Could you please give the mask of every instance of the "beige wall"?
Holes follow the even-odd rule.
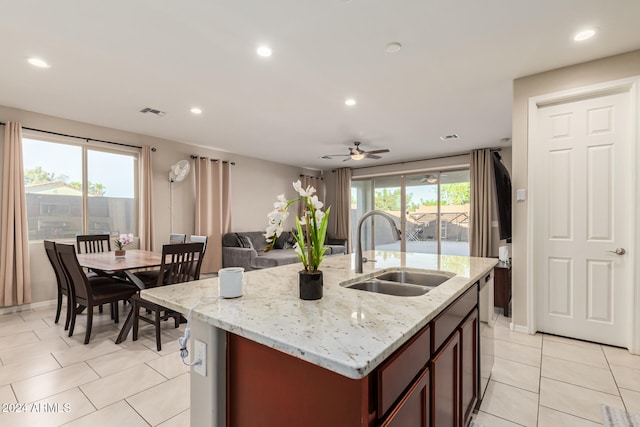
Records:
[[[266,216],[273,208],[273,204],[278,194],[284,192],[292,198],[295,194],[291,183],[299,178],[300,173],[313,174],[318,173],[301,168],[218,151],[196,146],[88,124],[6,107],[0,106],[0,122],[13,121],[21,122],[23,126],[73,135],[137,145],[148,145],[158,148],[153,155],[154,187],[154,209],[156,251],[160,249],[162,244],[167,242],[170,231],[170,187],[168,179],[168,172],[171,165],[182,159],[189,159],[192,154],[233,161],[237,164],[231,168],[232,194],[232,226],[234,231],[250,231],[261,230],[266,227]],[[56,298],[55,277],[47,259],[41,242],[31,242],[30,249],[32,284],[32,302],[40,302]],[[189,234],[194,233],[194,203],[195,185],[194,174],[190,173],[186,180],[173,184],[173,231]],[[0,133],[0,147],[4,145],[4,128]],[[2,150],[0,149],[0,169],[2,166]]]
[[[584,63],[514,80],[512,155],[512,180],[514,195],[516,189],[527,189],[528,143],[528,104],[529,98],[546,94],[634,76],[640,75],[640,50]],[[526,263],[527,257],[527,201],[516,203],[514,198],[513,239],[513,248],[512,252],[513,264],[512,278],[513,282],[513,323],[518,326],[527,326],[527,301],[526,278],[529,267]]]
[[[469,154],[432,159],[429,159],[398,164],[384,165],[357,169],[353,169],[352,174],[352,179],[359,178],[392,175],[418,173],[428,171],[438,171],[452,169],[469,168]],[[325,183],[327,190],[326,204],[329,206],[335,204],[335,173],[331,170],[325,170],[323,173]],[[510,172],[512,169],[512,152],[511,147],[503,147],[500,152],[503,162]],[[498,247],[506,242],[499,240],[498,228],[493,228],[492,243],[492,249],[491,256],[498,257]],[[335,215],[330,216],[329,232],[331,235],[335,228]],[[494,220],[497,214],[494,211]]]

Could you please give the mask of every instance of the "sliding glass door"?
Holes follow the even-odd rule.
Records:
[[[397,241],[393,238],[387,221],[379,217],[374,217],[363,224],[362,235],[363,249],[401,250],[411,252],[458,255],[469,255],[469,239],[470,187],[468,170],[436,172],[352,180],[352,216],[354,249],[357,244],[357,223],[364,213],[372,209],[378,209],[386,212],[396,219],[396,224],[402,232],[402,241]]]

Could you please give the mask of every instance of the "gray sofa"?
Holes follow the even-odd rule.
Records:
[[[222,251],[223,267],[242,267],[247,271],[272,267],[300,262],[293,248],[295,241],[291,233],[286,231],[277,239],[274,247],[268,252],[263,252],[267,245],[263,230],[253,232],[225,233],[222,239]],[[346,254],[347,242],[343,240],[326,238],[326,244],[328,248],[326,255]]]

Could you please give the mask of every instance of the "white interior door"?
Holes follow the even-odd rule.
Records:
[[[595,95],[591,97],[537,108],[537,136],[532,143],[534,191],[534,281],[537,309],[536,324],[539,331],[620,346],[628,347],[631,319],[632,275],[633,263],[629,253],[634,240],[632,223],[634,211],[633,197],[632,118],[631,93],[626,92]]]

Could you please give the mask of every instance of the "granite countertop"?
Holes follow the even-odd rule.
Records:
[[[364,264],[364,273],[355,274],[355,258],[353,254],[327,257],[321,266],[324,276],[324,297],[315,301],[305,301],[298,298],[298,272],[301,268],[300,263],[244,273],[244,296],[233,299],[211,298],[194,309],[191,316],[211,325],[273,348],[354,379],[363,378],[473,284],[488,273],[496,263],[497,259],[382,251],[371,251],[363,255],[378,262]],[[381,294],[345,288],[342,284],[397,269],[438,270],[456,273],[454,277],[422,296],[404,297]],[[218,297],[218,278],[213,278],[141,291],[144,298],[185,314],[203,297]]]

